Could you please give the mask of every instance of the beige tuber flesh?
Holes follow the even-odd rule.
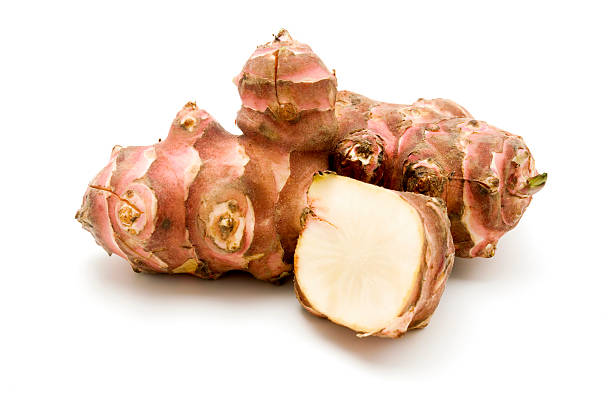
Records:
[[[309,208],[304,227],[297,244],[294,267],[296,293],[303,305],[311,312],[364,335],[376,335],[386,337],[397,337],[412,328],[424,327],[439,301],[454,260],[454,252],[446,210],[440,200],[416,194],[396,192],[333,174],[318,174],[307,192]]]

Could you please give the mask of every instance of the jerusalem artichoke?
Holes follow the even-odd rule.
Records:
[[[376,102],[358,94],[344,91],[338,93],[336,108],[340,134],[332,155],[333,168],[337,173],[395,190],[415,192],[443,199],[447,205],[457,257],[493,256],[497,242],[504,233],[515,227],[535,193],[544,186],[547,174],[538,174],[531,154],[522,138],[476,120],[462,107],[446,99],[420,100],[409,106]]]
[[[136,271],[172,273],[187,273],[206,278],[215,278],[230,270],[246,270],[259,279],[274,281],[287,275],[291,269],[296,241],[301,228],[300,219],[306,204],[306,190],[315,172],[328,169],[328,155],[337,133],[335,114],[336,79],[308,46],[292,40],[284,30],[274,40],[258,48],[248,61],[236,80],[243,102],[237,121],[245,136],[235,136],[228,133],[204,111],[189,102],[178,114],[165,141],[150,147],[114,148],[110,164],[91,182],[77,217],[107,251],[127,258]]]
[[[414,193],[397,192],[337,175],[321,174],[315,177],[308,191],[309,210],[295,253],[295,288],[298,299],[312,313],[353,329],[362,335],[375,335],[385,337],[398,337],[409,329],[425,327],[439,301],[453,263],[454,251],[449,222],[444,205],[441,200]]]
[[[135,271],[193,275],[213,280],[229,270],[245,270],[261,280],[277,281],[290,274],[295,260],[296,294],[306,309],[367,335],[398,337],[408,329],[425,326],[438,303],[455,256],[492,256],[498,239],[517,224],[533,194],[543,187],[547,175],[536,172],[533,158],[521,138],[474,119],[464,108],[446,99],[420,100],[409,106],[377,102],[351,92],[336,92],[336,77],[307,45],[294,41],[284,29],[272,41],[257,48],[235,79],[242,103],[236,122],[244,135],[234,136],[223,129],[208,113],[189,102],[178,113],[165,140],[149,147],[114,147],[109,162],[90,184],[76,217],[106,251],[127,259]],[[354,179],[328,174],[313,175],[330,169]]]
[[[273,161],[265,147],[246,138],[229,134],[203,110],[198,109],[194,103],[189,103],[177,114],[166,140],[149,147],[115,147],[109,165],[91,182],[77,217],[107,251],[127,258],[136,271],[175,273],[187,273],[206,278],[216,278],[226,271],[237,269],[247,270],[259,279],[273,280],[287,273],[291,266],[283,261],[283,251],[276,230],[277,203],[281,186],[277,179]]]

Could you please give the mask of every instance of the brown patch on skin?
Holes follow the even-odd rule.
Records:
[[[385,156],[384,143],[380,136],[368,130],[358,130],[350,133],[350,135],[340,141],[330,155],[331,166],[338,174],[376,185],[382,184],[385,171]]]
[[[190,132],[196,127],[197,123],[197,119],[195,118],[190,116],[186,116],[181,120],[180,124],[182,128]]]
[[[140,216],[141,214],[134,210],[134,208],[128,205],[124,205],[119,209],[118,214],[119,219],[122,224],[126,227],[131,227],[134,223]]]
[[[291,103],[281,103],[278,108],[274,114],[278,119],[285,121],[296,121],[299,117],[299,113],[296,106]]]
[[[314,212],[308,207],[304,209],[300,217],[300,224],[302,228],[304,227],[308,216],[310,215],[314,215]]]
[[[244,234],[239,241],[235,241],[234,236],[238,229],[242,221],[246,221],[246,219],[240,219],[241,215],[238,211],[238,204],[234,199],[229,201],[217,204],[217,206],[225,204],[228,210],[220,214],[210,221],[206,221],[198,215],[200,221],[206,230],[205,233],[217,247],[225,251],[232,253],[238,251],[241,247]]]
[[[166,230],[170,229],[172,223],[170,219],[166,218],[162,221],[161,226],[164,230]]]
[[[410,128],[414,125],[412,120],[403,120],[398,123],[392,128],[391,128],[393,132],[400,135],[404,133]]]
[[[478,129],[480,126],[479,122],[476,120],[471,120],[466,124],[468,125],[474,129]]]
[[[356,153],[361,157],[366,158],[373,153],[372,148],[372,147],[370,143],[366,144],[359,144],[356,149]]]
[[[193,275],[205,279],[210,279],[209,275],[211,274],[209,267],[207,263],[201,259],[199,259],[200,263],[200,267],[195,271]]]
[[[234,230],[236,226],[234,219],[229,215],[222,215],[217,222],[217,226],[223,239],[227,239]]]
[[[433,197],[442,198],[446,185],[448,179],[430,168],[425,167],[412,163],[405,163],[404,166],[403,173],[402,188],[404,191],[418,193]]]

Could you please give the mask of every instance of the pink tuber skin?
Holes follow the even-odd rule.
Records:
[[[336,108],[340,135],[332,154],[333,168],[337,173],[396,190],[420,193],[440,198],[446,201],[457,257],[490,257],[494,255],[497,242],[502,235],[516,226],[534,194],[544,186],[547,174],[538,174],[533,158],[522,138],[476,120],[463,108],[451,101],[443,99],[426,100],[420,99],[410,106],[376,102],[358,94],[344,91],[338,93]]]
[[[186,273],[213,279],[230,270],[246,270],[259,279],[274,281],[290,272],[291,265],[284,260],[284,249],[280,238],[299,233],[299,219],[305,204],[300,203],[300,190],[305,194],[308,179],[327,162],[313,159],[304,160],[302,151],[292,156],[280,150],[272,157],[270,150],[250,138],[227,133],[208,113],[189,102],[176,116],[166,140],[149,147],[114,147],[110,162],[91,183],[76,217],[107,251],[128,259],[136,271],[171,273]],[[288,176],[290,164],[295,163],[300,169],[298,178]],[[278,166],[288,175],[281,179]],[[296,245],[293,239],[284,243]],[[278,163],[287,161],[285,167]]]
[[[106,251],[127,259],[135,271],[163,273],[185,273],[213,279],[230,270],[244,270],[263,280],[277,281],[291,272],[296,242],[302,228],[303,215],[307,204],[306,193],[314,173],[331,168],[341,174],[396,190],[414,191],[443,199],[447,205],[458,256],[491,256],[500,236],[516,225],[534,193],[544,185],[545,175],[538,175],[531,156],[522,139],[473,119],[465,109],[447,100],[421,100],[409,107],[376,102],[352,93],[336,91],[336,78],[308,46],[293,40],[283,29],[273,41],[257,48],[235,80],[242,100],[236,123],[245,135],[236,136],[227,132],[206,112],[189,102],[177,115],[165,140],[150,147],[114,147],[109,163],[90,183],[76,217]]]
[[[150,147],[114,147],[110,162],[90,184],[76,217],[105,250],[128,259],[136,272],[185,273],[213,279],[230,270],[245,270],[260,279],[276,282],[290,273],[296,241],[301,229],[301,217],[306,207],[306,191],[314,173],[328,168],[328,155],[338,130],[334,112],[336,80],[310,48],[291,39],[283,30],[273,41],[258,48],[248,61],[236,80],[243,103],[236,122],[246,135],[236,136],[228,133],[206,112],[190,102],[178,113],[165,140]]]

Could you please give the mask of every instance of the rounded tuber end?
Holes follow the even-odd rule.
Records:
[[[521,197],[527,197],[532,195],[538,192],[545,186],[547,179],[547,173],[543,173],[526,178],[522,178],[524,179],[519,183],[520,187],[510,192]]]

